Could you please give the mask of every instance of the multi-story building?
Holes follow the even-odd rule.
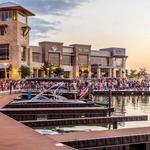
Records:
[[[44,62],[48,62],[55,67],[59,66],[63,68],[65,72],[65,77],[69,78],[73,78],[82,76],[89,77],[94,77],[98,78],[103,77],[125,77],[126,61],[127,57],[125,53],[125,48],[109,48],[98,50],[92,50],[91,45],[79,44],[73,44],[69,46],[64,46],[62,42],[54,42],[44,41],[39,43],[39,46],[29,46],[29,32],[31,28],[28,25],[28,16],[34,16],[34,14],[28,10],[21,6],[13,3],[6,3],[0,4],[0,78],[10,78],[17,79],[21,77],[18,71],[21,65],[25,65],[30,67],[33,73],[33,77],[44,77],[44,72],[40,69]]]
[[[39,46],[29,46],[32,50],[32,61],[31,66],[33,69],[34,74],[33,72],[34,77],[43,76],[43,74],[41,68],[42,63],[47,62],[51,64],[56,67],[59,66],[63,68],[65,72],[65,77],[76,78],[74,77],[79,77],[84,75],[88,77],[94,77],[98,78],[103,77],[125,77],[126,61],[127,56],[125,54],[125,49],[123,48],[109,48],[98,50],[91,50],[91,45],[77,44],[73,44],[69,46],[63,46],[63,43],[59,42],[53,42],[45,41],[39,43]]]
[[[12,78],[16,79],[20,78],[20,76],[18,70],[22,64],[25,65],[29,65],[30,55],[31,53],[29,45],[29,34],[30,28],[28,25],[28,16],[33,16],[34,14],[23,7],[14,3],[9,2],[7,3],[0,4],[0,78]]]

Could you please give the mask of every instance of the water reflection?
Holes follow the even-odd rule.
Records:
[[[150,97],[146,96],[114,96],[116,97],[112,97],[111,106],[114,107],[115,110],[113,114],[112,115],[116,116],[120,116],[137,115],[147,115],[149,116],[149,120],[147,121],[129,122],[124,122],[118,123],[118,128],[126,128],[141,127],[150,126]],[[86,131],[97,130],[101,130],[108,129],[108,125],[91,125],[87,126],[79,126],[63,127],[59,127],[59,131],[55,128],[47,128],[37,129],[41,134],[43,129],[44,133],[44,134],[51,134],[54,130],[54,134],[56,131],[56,134],[60,132],[58,131],[67,132],[71,132]],[[102,97],[96,96],[95,98],[97,102],[98,102],[104,99],[108,99],[108,97]],[[49,131],[50,133],[47,132]],[[46,133],[45,132],[46,130]]]
[[[127,127],[125,128],[132,127],[139,127],[150,126],[150,97],[146,96],[130,96],[126,97],[122,96],[115,96],[117,97],[112,97],[112,107],[116,108],[115,109],[115,113],[114,111],[113,115],[118,116],[136,115],[147,115],[149,116],[149,120],[148,121],[132,122],[119,123],[120,126],[117,127],[122,128]]]

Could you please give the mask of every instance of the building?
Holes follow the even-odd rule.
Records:
[[[0,4],[0,78],[12,78],[16,79],[20,78],[20,76],[18,72],[18,67],[19,69],[22,64],[27,65],[29,65],[30,56],[31,50],[30,52],[29,41],[29,34],[30,28],[28,25],[28,17],[30,16],[34,16],[34,14],[23,7],[14,3],[9,2],[7,3]]]
[[[62,42],[57,42],[43,41],[39,43],[39,46],[29,46],[29,33],[31,29],[28,25],[28,16],[34,16],[34,14],[20,5],[10,2],[6,3],[0,4],[0,78],[8,78],[19,79],[20,77],[18,70],[22,65],[28,66],[31,68],[34,77],[44,77],[44,72],[40,69],[44,62],[48,62],[52,64],[55,68],[59,66],[63,68],[65,72],[64,76],[67,78],[73,78],[82,76],[87,77],[94,77],[98,78],[103,77],[125,77],[126,60],[127,56],[126,56],[124,48],[109,48],[98,50],[92,50],[91,45],[79,44],[73,44],[69,46],[64,46]]]
[[[54,66],[54,67],[58,67],[59,66],[63,68],[65,72],[65,77],[68,78],[72,78],[84,76],[87,77],[93,77],[97,78],[106,77],[125,77],[126,61],[127,57],[125,53],[125,49],[123,48],[109,48],[97,50],[91,50],[91,45],[77,44],[73,44],[69,46],[63,46],[63,42],[54,42],[44,41],[39,43],[39,46],[30,46],[30,49],[32,49],[32,59],[31,68],[33,68],[33,73],[34,77],[38,77],[43,76],[43,74],[41,70],[41,66],[44,62],[48,62]]]

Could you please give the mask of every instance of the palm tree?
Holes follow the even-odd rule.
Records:
[[[58,67],[53,71],[56,76],[59,77],[64,74],[64,69],[60,67]]]
[[[41,65],[41,70],[43,70],[44,71],[46,76],[49,77],[51,77],[53,68],[52,67],[54,66],[47,61],[43,63],[45,64],[42,66]]]
[[[22,65],[19,69],[18,71],[21,75],[21,78],[25,78],[31,75],[31,72],[29,67],[27,66]]]
[[[131,69],[129,74],[127,71],[127,78],[131,79],[139,77],[138,76],[138,74],[137,70]]]
[[[146,78],[147,74],[148,74],[145,68],[140,68],[139,73],[138,71],[138,76],[139,80],[141,78]]]

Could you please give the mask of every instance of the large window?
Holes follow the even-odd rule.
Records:
[[[23,47],[22,45],[21,50],[21,59],[22,61],[26,61],[26,47]]]
[[[63,65],[73,65],[73,56],[65,55],[63,57]]]
[[[0,35],[4,35],[5,33],[6,32],[4,27],[0,27]]]
[[[12,20],[12,11],[0,11],[0,21],[8,21]]]
[[[22,23],[26,24],[26,16],[23,14],[19,12],[18,15],[18,21],[22,22]]]
[[[91,64],[97,64],[103,66],[108,66],[109,64],[109,58],[103,57],[91,57]]]
[[[49,63],[54,65],[59,66],[60,64],[60,54],[58,53],[49,53]]]
[[[118,67],[122,67],[123,65],[123,59],[121,58],[115,58],[115,66]]]
[[[3,45],[0,45],[0,60],[8,60],[9,58],[9,45],[7,44]]]
[[[87,66],[88,64],[88,55],[79,55],[79,65],[83,66]]]
[[[36,52],[33,52],[32,54],[32,58],[33,62],[40,62],[40,53]]]

